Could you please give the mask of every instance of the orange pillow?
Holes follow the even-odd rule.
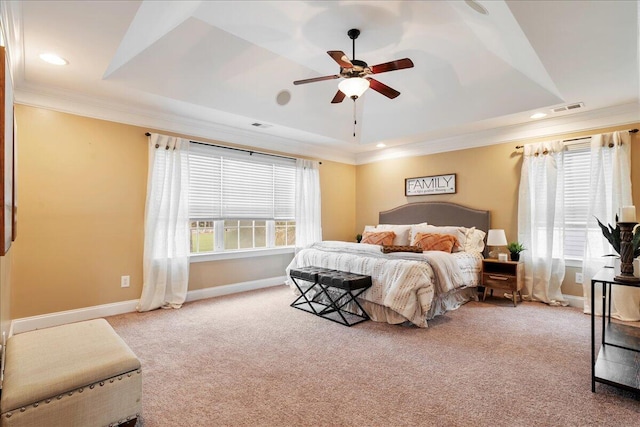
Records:
[[[423,251],[441,251],[451,253],[453,249],[457,244],[457,239],[454,235],[444,234],[422,233],[417,233],[412,244],[415,246],[421,247]]]
[[[396,234],[392,231],[385,231],[383,232],[364,232],[363,234],[361,243],[365,243],[379,245],[392,245]]]

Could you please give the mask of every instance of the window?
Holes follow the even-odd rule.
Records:
[[[189,200],[191,240],[191,253],[205,253],[291,246],[295,245],[295,160],[229,149],[202,144],[192,143],[190,149],[190,183]]]
[[[591,176],[590,165],[591,159],[590,138],[586,138],[573,144],[567,145],[564,157],[564,200],[565,222],[564,247],[564,259],[569,260],[582,261],[586,235],[585,231],[590,234],[598,236],[601,232],[594,218],[588,218],[589,192]],[[613,172],[609,169],[604,171],[607,186],[610,186]],[[603,162],[610,165],[612,162]]]

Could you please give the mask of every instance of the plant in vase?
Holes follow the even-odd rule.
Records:
[[[514,261],[519,261],[520,257],[520,253],[526,249],[521,243],[517,242],[512,242],[507,245],[507,249],[509,250],[511,256],[511,260]]]
[[[621,244],[621,230],[618,221],[618,215],[616,215],[615,220],[616,224],[615,228],[608,224],[606,226],[596,218],[597,222],[601,229],[603,235],[611,245],[616,253],[612,254],[602,255],[604,256],[620,258]],[[640,257],[640,227],[636,226],[634,229],[632,241],[633,259]]]
[[[357,233],[356,238],[357,243],[360,243],[362,239],[362,234],[358,234]]]
[[[621,231],[618,222],[618,214],[615,217],[616,224],[615,228],[608,224],[606,226],[600,222],[596,217],[596,219],[602,231],[603,235],[608,241],[616,252],[616,254],[608,254],[603,256],[611,256],[618,257],[620,256],[621,238]],[[640,227],[635,226],[632,242],[633,246],[633,258],[636,258],[640,256]]]

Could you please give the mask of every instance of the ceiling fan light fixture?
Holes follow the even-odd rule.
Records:
[[[369,80],[359,77],[352,77],[343,80],[339,83],[338,88],[342,92],[348,97],[354,100],[358,98],[369,88],[370,84]]]

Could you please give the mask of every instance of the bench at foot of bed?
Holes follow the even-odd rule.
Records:
[[[371,276],[364,275],[318,267],[309,266],[291,269],[289,275],[301,294],[290,306],[347,326],[351,326],[366,321],[370,317],[355,298],[372,286]],[[351,312],[346,308],[352,301],[361,313]],[[312,283],[306,289],[298,283],[296,279]]]

